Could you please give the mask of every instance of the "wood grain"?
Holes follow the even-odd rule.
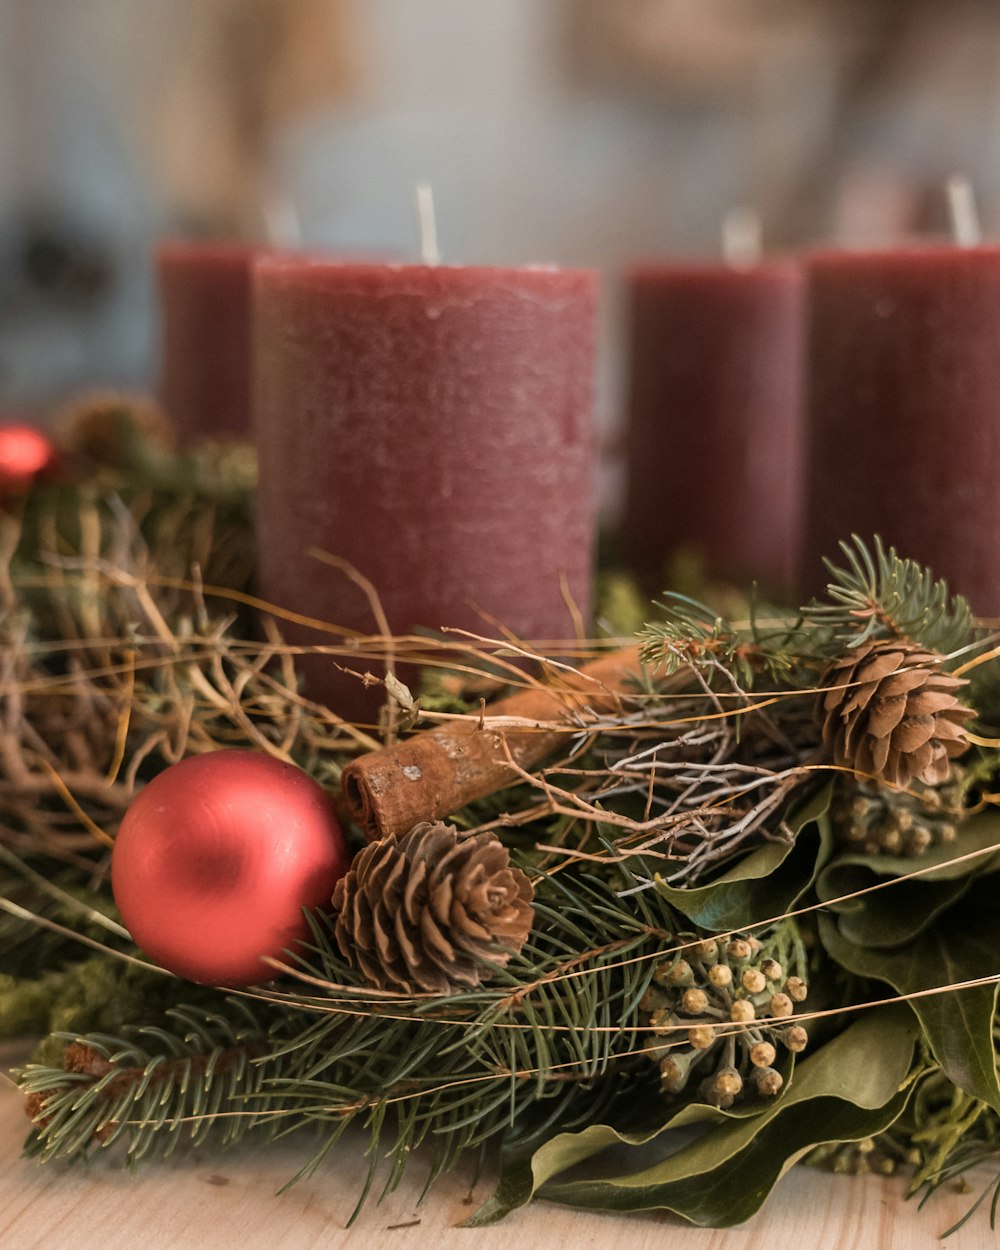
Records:
[[[351,1140],[315,1177],[276,1197],[276,1191],[308,1157],[304,1146],[294,1144],[151,1164],[133,1176],[109,1159],[99,1159],[88,1167],[40,1166],[19,1156],[27,1126],[18,1094],[6,1080],[0,1081],[0,1248],[8,1250],[329,1250],[378,1243],[390,1250],[513,1250],[562,1244],[580,1250],[702,1250],[919,1250],[942,1245],[937,1236],[968,1208],[970,1197],[947,1190],[918,1214],[915,1203],[902,1204],[902,1183],[882,1178],[844,1178],[796,1167],[759,1215],[738,1230],[697,1230],[661,1213],[627,1216],[582,1213],[538,1202],[494,1228],[470,1232],[456,1227],[489,1193],[484,1179],[470,1192],[470,1175],[460,1168],[444,1177],[423,1205],[418,1205],[422,1173],[418,1162],[400,1189],[379,1206],[369,1205],[351,1230],[344,1229],[365,1172],[361,1139]],[[997,1242],[981,1214],[946,1244],[947,1250],[996,1250]],[[0,1048],[0,1066],[5,1068],[19,1059],[13,1051]]]

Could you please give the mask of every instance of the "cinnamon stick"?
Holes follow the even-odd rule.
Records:
[[[519,777],[508,761],[511,757],[522,769],[531,770],[556,751],[580,718],[583,724],[588,710],[594,713],[621,711],[632,682],[642,670],[636,646],[591,661],[578,670],[565,672],[550,686],[521,691],[492,705],[482,724],[467,719],[445,723],[391,747],[361,756],[345,768],[341,782],[347,808],[371,840],[406,832],[417,823],[445,818],[466,804],[511,785]],[[520,723],[510,726],[496,723],[499,718],[513,718]]]

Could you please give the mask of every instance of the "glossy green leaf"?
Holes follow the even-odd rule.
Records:
[[[559,1133],[538,1145],[536,1141],[514,1141],[503,1146],[500,1159],[500,1179],[494,1193],[463,1226],[478,1227],[498,1222],[513,1210],[530,1201],[539,1188],[548,1181],[608,1149],[619,1146],[643,1147],[669,1129],[682,1129],[747,1118],[762,1112],[762,1108],[744,1108],[728,1112],[703,1103],[690,1103],[671,1113],[665,1104],[666,1119],[642,1131],[628,1132],[602,1124],[595,1124],[576,1132]]]
[[[837,913],[840,931],[846,939],[857,945],[887,948],[904,946],[914,941],[967,892],[971,884],[967,881],[914,882],[832,905],[830,910]],[[824,892],[836,888],[838,898],[869,889],[881,879],[859,865],[841,868],[836,875],[823,882]]]
[[[927,882],[966,879],[1000,869],[1000,812],[991,809],[972,816],[958,825],[954,841],[933,846],[917,858],[867,854],[851,851],[840,854],[826,866],[820,878],[819,887],[822,898],[831,898],[845,892],[837,888],[837,875],[848,868],[862,867],[881,877],[903,877],[919,871],[918,880]]]
[[[727,1159],[724,1165],[674,1182],[649,1181],[643,1185],[622,1187],[611,1182],[579,1183],[545,1188],[539,1196],[565,1205],[619,1211],[666,1209],[696,1225],[723,1228],[739,1224],[756,1214],[783,1175],[813,1148],[831,1141],[857,1141],[885,1131],[899,1118],[906,1106],[908,1091],[901,1091],[880,1108],[868,1109],[826,1097],[792,1107],[779,1120],[762,1128],[741,1151]]]
[[[819,874],[816,889],[820,899],[831,903],[831,909],[838,912],[840,933],[855,945],[885,947],[906,945],[935,923],[938,917],[964,895],[975,878],[1000,869],[1000,813],[989,811],[970,818],[959,827],[956,840],[933,848],[918,859],[867,855],[851,851],[837,856]],[[917,871],[920,877],[841,902],[835,901]]]
[[[899,1092],[908,1077],[918,1028],[910,1013],[897,1007],[869,1013],[800,1064],[783,1097],[760,1107],[757,1115],[733,1116],[700,1106],[684,1107],[651,1132],[628,1134],[600,1124],[580,1132],[559,1134],[533,1152],[507,1158],[507,1171],[496,1194],[469,1223],[491,1223],[542,1190],[542,1196],[570,1205],[627,1210],[666,1207],[697,1223],[723,1225],[739,1222],[754,1212],[787,1167],[811,1146],[832,1140],[858,1140],[893,1123],[905,1104],[906,1095]],[[652,1142],[661,1137],[668,1145],[667,1130],[708,1123],[707,1132],[648,1167],[611,1179],[551,1183],[555,1178],[613,1146],[645,1159]],[[737,1173],[745,1179],[741,1186],[730,1183]]]
[[[899,994],[914,994],[1000,973],[1000,906],[997,901],[995,880],[989,878],[974,885],[959,907],[953,909],[907,947],[890,949],[865,947],[849,942],[834,919],[822,916],[819,935],[830,956],[851,973],[889,983]],[[954,1084],[1000,1111],[1000,1086],[992,1031],[997,1004],[996,983],[967,989],[933,994],[909,1000],[938,1062]]]
[[[910,1014],[898,1007],[871,1011],[798,1066],[796,1078],[784,1096],[758,1118],[718,1125],[693,1142],[651,1166],[610,1179],[588,1180],[546,1185],[540,1196],[568,1205],[615,1210],[667,1209],[699,1225],[727,1226],[741,1222],[757,1211],[782,1174],[809,1149],[824,1142],[857,1140],[883,1130],[901,1114],[907,1100],[906,1086],[911,1067],[917,1030]]]

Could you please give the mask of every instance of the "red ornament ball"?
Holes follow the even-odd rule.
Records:
[[[42,432],[30,426],[19,424],[0,424],[0,496],[22,492],[27,489],[38,476],[52,465],[55,455],[52,443]]]
[[[274,979],[275,973],[260,957],[279,957],[309,932],[301,908],[328,905],[336,882],[346,872],[350,858],[343,832],[325,791],[299,768],[256,751],[222,750],[184,759],[153,779],[131,803],[118,833],[112,859],[112,888],[123,921],[140,949],[176,975],[196,982],[233,986]]]

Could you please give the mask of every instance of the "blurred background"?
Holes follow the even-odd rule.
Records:
[[[243,237],[419,258],[412,188],[421,179],[434,184],[443,254],[448,262],[594,264],[606,272],[605,348],[599,394],[603,428],[614,431],[621,394],[615,275],[636,256],[717,252],[721,220],[734,205],[752,204],[763,216],[767,245],[776,249],[827,240],[842,244],[878,244],[944,229],[943,179],[958,168],[974,181],[987,231],[1000,219],[1000,6],[990,0],[616,0],[0,0],[0,411],[31,414],[84,384],[150,385],[155,377],[156,325],[149,248],[159,236]]]

